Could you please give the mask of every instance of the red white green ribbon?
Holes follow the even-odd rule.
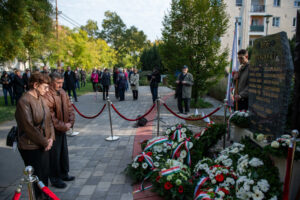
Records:
[[[150,149],[155,145],[163,143],[168,141],[168,137],[164,137],[159,139],[158,139],[151,142],[145,147],[144,151],[148,151]]]
[[[163,170],[159,173],[161,173],[161,176],[165,176],[170,175],[176,173],[177,173],[181,170],[180,167],[181,166],[175,166],[177,167],[173,167],[169,169]]]
[[[146,162],[151,168],[152,170],[154,168],[154,164],[152,158],[144,152],[143,151],[140,155],[136,156],[136,159],[134,160],[136,160],[141,157],[145,157],[144,158]]]
[[[213,200],[207,192],[201,192],[193,199],[196,200]]]
[[[149,189],[153,186],[152,185],[145,187],[144,188],[144,183],[147,179],[151,177],[151,176],[155,171],[159,171],[159,169],[155,168],[153,169],[151,169],[153,170],[149,172],[144,178],[138,190],[134,191],[133,194],[144,191],[145,190]]]
[[[173,134],[171,138],[172,140],[176,140],[175,139],[177,135],[177,142],[178,140],[179,142],[182,137],[181,128],[179,129],[177,129]]]
[[[196,197],[197,193],[200,193],[198,192],[205,183],[209,178],[210,177],[201,177],[197,184],[195,188],[194,194],[195,200],[198,199]]]
[[[175,148],[174,152],[173,150],[172,159],[174,159],[176,155],[180,150],[181,146],[185,145],[183,146],[185,147],[187,154],[187,160],[186,160],[188,165],[191,166],[191,158],[189,148],[190,144],[188,143],[191,143],[187,140],[182,142]]]
[[[194,138],[195,136],[195,139],[197,139],[201,137],[205,132],[205,130],[206,132],[208,128],[204,128],[206,129],[202,129],[200,133],[196,134],[195,134]]]

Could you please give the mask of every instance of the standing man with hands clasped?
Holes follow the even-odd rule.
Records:
[[[177,85],[176,92],[176,96],[178,100],[178,105],[179,113],[182,114],[183,112],[182,104],[182,100],[184,101],[185,107],[185,114],[188,114],[190,110],[190,103],[192,92],[193,79],[193,75],[190,73],[188,73],[188,68],[185,64],[182,69],[182,73],[178,76],[176,83]]]
[[[50,151],[50,180],[53,186],[59,188],[65,188],[67,185],[62,181],[71,181],[75,179],[75,177],[69,175],[69,161],[67,141],[66,133],[74,124],[75,118],[75,114],[70,101],[66,92],[62,89],[64,78],[60,73],[55,72],[50,75],[51,81],[49,92],[45,96],[51,114],[54,127],[55,131],[55,140],[52,148]]]
[[[249,67],[248,54],[247,50],[243,49],[241,49],[238,53],[238,59],[240,63],[241,64],[238,72],[234,73],[234,80],[236,84],[237,87],[235,88],[234,95],[235,105],[234,109],[237,110],[248,110],[248,69]]]

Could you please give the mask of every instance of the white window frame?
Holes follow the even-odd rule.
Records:
[[[300,0],[294,0],[294,7],[300,7]]]
[[[272,24],[273,27],[280,27],[280,17],[273,17]]]
[[[280,7],[281,3],[281,0],[273,0],[273,6],[276,7]]]
[[[295,27],[297,23],[297,21],[296,17],[293,18],[293,22],[292,26]]]

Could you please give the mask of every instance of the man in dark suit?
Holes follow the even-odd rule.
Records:
[[[76,81],[75,73],[72,71],[70,65],[69,67],[68,65],[67,70],[64,75],[64,79],[66,88],[68,92],[69,98],[71,95],[71,91],[73,92],[73,96],[74,96],[76,102],[78,102],[75,88],[75,79]]]
[[[15,72],[15,74],[13,82],[13,91],[16,102],[17,105],[18,101],[21,97],[24,92],[25,88],[25,85],[21,75],[21,73],[19,69],[16,69]]]
[[[24,82],[26,91],[30,90],[29,89],[29,79],[31,74],[29,69],[26,69],[25,72],[22,77]]]

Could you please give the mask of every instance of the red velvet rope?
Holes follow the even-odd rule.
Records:
[[[142,116],[139,117],[135,119],[131,119],[127,118],[119,112],[113,104],[111,104],[112,107],[119,116],[124,119],[128,121],[137,121],[145,117],[146,116],[154,109],[155,105],[154,103],[151,108]]]
[[[19,200],[21,195],[22,194],[17,192],[17,190],[14,194],[14,195],[12,200]]]
[[[195,119],[191,118],[185,118],[178,115],[173,111],[164,103],[163,104],[169,112],[173,114],[175,116],[181,119],[183,119],[189,121],[197,121],[202,120],[208,117],[209,117],[221,109],[221,106],[220,106],[214,110],[214,111],[207,115],[203,117],[199,118],[193,118]]]
[[[38,181],[38,182],[37,184],[40,189],[48,196],[53,200],[60,200],[48,187],[44,185],[42,181]]]
[[[290,177],[292,161],[293,151],[293,147],[289,147],[288,150],[287,160],[286,165],[286,171],[284,185],[283,196],[283,200],[287,200],[289,199],[290,183]]]
[[[93,116],[88,116],[84,115],[81,113],[79,111],[75,105],[73,103],[72,105],[73,107],[80,116],[87,119],[93,119],[99,116],[104,110],[106,106],[106,104],[104,104],[104,105],[100,112],[97,114]]]

